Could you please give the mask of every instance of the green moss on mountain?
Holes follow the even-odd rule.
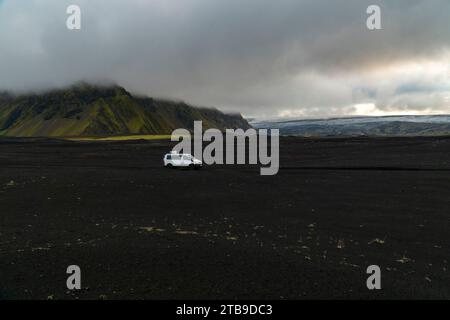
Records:
[[[82,84],[63,90],[55,90],[45,93],[14,96],[6,93],[0,93],[0,135],[6,136],[29,137],[44,136],[48,137],[93,136],[140,134],[170,134],[174,129],[181,128],[192,129],[194,120],[202,120],[205,128],[217,128],[221,130],[228,128],[250,128],[249,124],[242,116],[225,114],[215,109],[193,107],[181,102],[176,102],[149,98],[135,97],[123,88],[116,86],[94,86]]]

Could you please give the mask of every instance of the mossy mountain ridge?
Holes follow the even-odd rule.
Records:
[[[80,84],[66,89],[54,90],[40,94],[15,95],[7,93],[0,93],[0,136],[29,137],[54,137],[99,136],[138,134],[170,134],[174,129],[181,128],[192,129],[195,120],[202,120],[204,128],[216,128],[222,130],[229,128],[250,128],[248,123],[240,114],[225,114],[216,109],[193,107],[183,102],[179,102],[134,96],[120,86],[96,86],[85,84]]]

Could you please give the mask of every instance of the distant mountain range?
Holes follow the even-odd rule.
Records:
[[[450,135],[450,115],[436,115],[434,116],[396,116],[374,117],[355,117],[326,119],[304,120],[264,121],[253,120],[249,122],[256,128],[279,128],[282,135],[302,136],[311,137],[336,136],[429,136]]]
[[[203,120],[203,128],[216,128],[222,130],[229,128],[250,128],[248,123],[240,114],[225,114],[216,109],[195,107],[179,102],[134,96],[120,86],[95,86],[83,83],[65,89],[55,90],[40,94],[15,95],[5,92],[0,94],[0,136],[29,137],[56,137],[101,136],[137,134],[170,134],[174,129],[181,128],[192,129],[194,120]]]

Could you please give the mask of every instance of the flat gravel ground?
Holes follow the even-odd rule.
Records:
[[[258,166],[210,166],[197,171],[162,168],[162,158],[170,149],[169,141],[77,142],[36,139],[21,140],[9,139],[0,141],[0,299],[349,299],[450,299],[450,138],[397,138],[375,139],[367,138],[317,139],[283,138],[281,142],[281,169],[277,176],[260,176]],[[80,265],[82,272],[82,291],[70,292],[66,287],[68,265]],[[366,286],[368,265],[379,265],[382,271],[382,291],[369,291]]]

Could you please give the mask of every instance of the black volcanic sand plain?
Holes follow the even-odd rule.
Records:
[[[0,298],[6,299],[365,299],[450,298],[450,138],[367,138],[317,139],[283,138],[281,142],[281,170],[275,177],[260,176],[258,166],[210,166],[198,171],[164,169],[161,158],[170,148],[170,143],[162,141],[107,142],[79,142],[33,139],[23,140],[3,139],[0,143]],[[66,289],[66,267],[79,264],[82,271],[82,291],[71,292]],[[382,291],[369,291],[366,287],[366,268],[374,263],[382,269]]]

